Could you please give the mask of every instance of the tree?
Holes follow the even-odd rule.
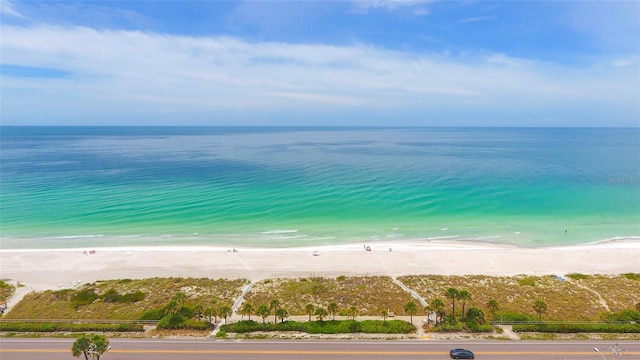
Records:
[[[537,299],[535,302],[533,307],[536,312],[537,313],[539,318],[539,322],[541,322],[541,315],[547,311],[547,307],[546,303],[542,300],[541,299]]]
[[[272,299],[270,303],[270,308],[273,312],[274,310],[274,325],[277,321],[277,311],[280,306],[280,301],[276,299]]]
[[[386,320],[388,316],[388,310],[386,309],[381,309],[379,312],[379,313],[383,318],[383,322],[386,322]]]
[[[357,316],[359,312],[359,311],[357,307],[355,306],[351,306],[348,310],[348,316],[352,317],[353,321],[355,321],[356,314]]]
[[[315,314],[317,317],[319,321],[323,321],[324,317],[326,317],[328,314],[327,310],[322,307],[319,307],[315,309]]]
[[[482,325],[486,323],[485,317],[483,312],[480,308],[472,307],[467,311],[466,315],[466,319],[468,323],[473,323],[477,324]]]
[[[257,315],[262,317],[263,321],[263,325],[265,322],[266,317],[270,315],[270,310],[269,306],[265,304],[262,304],[257,308],[256,313]]]
[[[471,299],[471,294],[466,290],[461,290],[458,295],[458,299],[462,301],[462,314],[463,320],[465,317],[465,309],[466,301],[472,300]]]
[[[442,322],[442,320],[445,314],[445,305],[443,300],[439,298],[433,299],[430,305],[431,310],[436,314],[436,325],[437,325]]]
[[[335,316],[338,312],[338,306],[336,302],[330,302],[328,305],[328,311],[332,316],[333,318],[331,319],[335,320]]]
[[[309,316],[308,321],[311,321],[311,316],[313,313],[315,308],[313,304],[309,303],[307,303],[305,307],[305,309],[308,315]]]
[[[92,335],[83,335],[77,339],[72,346],[71,352],[74,357],[80,357],[80,355],[84,355],[85,360],[100,360],[104,354],[110,349],[108,339],[104,335],[94,334]]]
[[[409,313],[411,321],[412,324],[412,315],[416,313],[418,308],[416,303],[414,301],[410,301],[405,304],[404,309],[405,313]]]
[[[242,315],[248,315],[248,319],[250,322],[251,318],[251,314],[253,313],[254,309],[252,304],[247,302],[245,303],[244,303],[242,308],[241,311]]]
[[[208,317],[209,319],[209,323],[212,323],[212,317],[216,316],[216,323],[217,321],[217,311],[212,307],[207,307],[204,311],[204,315]]]
[[[201,303],[197,303],[194,308],[195,312],[198,314],[198,320],[202,319],[204,308],[203,304]]]
[[[445,293],[445,297],[452,300],[452,314],[455,318],[455,301],[459,296],[459,291],[455,288],[451,287],[447,289],[447,291]]]
[[[278,308],[278,309],[276,312],[276,316],[281,319],[281,322],[284,322],[284,319],[289,317],[289,315],[288,311],[284,308]]]
[[[226,305],[222,305],[219,310],[219,315],[224,318],[225,326],[227,323],[227,318],[232,314],[232,310],[230,306]]]
[[[496,313],[499,309],[500,308],[498,303],[496,299],[492,298],[487,303],[487,308],[489,309],[491,316],[492,320],[495,320]]]

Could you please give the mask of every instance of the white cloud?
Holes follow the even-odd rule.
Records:
[[[24,18],[25,16],[15,9],[14,5],[11,1],[7,0],[4,0],[0,2],[0,14],[3,16],[9,16],[21,18]]]
[[[611,63],[614,67],[626,67],[631,66],[636,64],[636,63],[635,59],[629,58],[625,58],[627,59],[622,59],[616,60]]]
[[[428,14],[428,10],[422,6],[435,1],[433,0],[354,0],[352,3],[352,8],[355,13],[365,13],[372,9],[384,9],[390,11],[405,7],[412,7],[421,6],[413,11],[414,15],[422,16]]]
[[[451,55],[394,51],[366,45],[341,46],[268,42],[254,43],[231,37],[191,37],[132,31],[97,30],[84,27],[69,28],[49,26],[24,27],[2,26],[1,52],[3,64],[59,69],[72,74],[64,79],[21,78],[2,75],[3,122],[35,116],[114,117],[137,114],[182,116],[193,114],[222,117],[240,113],[246,118],[291,112],[356,111],[361,114],[397,116],[398,112],[411,112],[417,116],[428,114],[472,114],[479,111],[518,113],[542,108],[582,114],[590,108],[611,109],[638,119],[637,108],[632,105],[640,95],[636,66],[575,68],[500,54]]]
[[[483,21],[488,21],[493,20],[497,17],[493,16],[480,16],[476,17],[473,17],[465,18],[461,20],[458,21],[458,23],[471,23]]]

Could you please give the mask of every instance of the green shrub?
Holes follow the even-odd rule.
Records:
[[[476,333],[484,333],[493,332],[493,328],[491,325],[487,324],[480,324],[476,322],[467,322],[466,327],[466,328],[469,332]]]
[[[640,281],[640,274],[638,273],[623,273],[625,274],[620,274],[630,280]]]
[[[218,338],[226,338],[227,336],[227,332],[223,330],[221,330],[217,332],[215,336]]]
[[[601,323],[567,323],[551,324],[543,323],[541,324],[525,324],[513,325],[513,330],[519,332],[532,332],[555,333],[640,333],[640,324],[623,324]]]
[[[145,331],[142,324],[123,323],[115,324],[102,324],[80,323],[37,323],[15,322],[8,322],[6,323],[0,323],[0,331],[27,332],[87,332],[91,331],[102,332],[138,332]]]
[[[93,289],[86,289],[81,291],[80,291],[73,296],[71,300],[72,306],[76,309],[84,305],[87,305],[92,303],[100,297],[95,293]]]
[[[114,289],[109,289],[102,297],[103,301],[107,303],[134,303],[143,300],[145,296],[145,292],[137,291],[121,295]]]
[[[156,327],[158,329],[182,329],[186,328],[187,323],[187,319],[179,315],[171,315],[169,314],[160,319]]]
[[[629,322],[631,321],[640,322],[640,311],[629,309],[624,310],[613,313],[609,313],[604,316],[604,320],[609,321],[622,321]]]
[[[146,311],[145,311],[139,319],[140,320],[159,320],[163,318],[166,314],[164,310],[165,309],[151,309]]]
[[[464,324],[460,323],[453,324],[447,323],[442,323],[442,324],[435,326],[434,330],[437,332],[461,332],[465,330]]]
[[[231,324],[221,326],[221,330],[228,332],[239,333],[246,333],[260,331],[288,331],[303,332],[311,334],[337,334],[361,332],[366,333],[401,334],[413,333],[416,330],[414,326],[407,322],[399,320],[382,321],[380,320],[366,320],[361,322],[349,320],[333,320],[329,321],[317,321],[305,322],[287,321],[274,324],[264,324],[253,321],[242,321]]]
[[[589,278],[589,275],[582,274],[578,273],[570,273],[572,274],[567,274],[566,276],[572,279],[576,280],[580,280]]]
[[[527,277],[519,280],[519,284],[522,286],[535,286],[536,279],[532,277]]]
[[[206,330],[210,328],[211,324],[205,321],[195,320],[191,319],[193,320],[188,320],[185,325],[185,329],[196,330]]]
[[[133,303],[141,301],[145,298],[146,294],[143,292],[138,290],[131,293],[129,293],[122,295],[121,300],[120,302],[125,303]]]
[[[360,322],[361,332],[366,333],[372,333],[395,334],[406,334],[410,333],[415,332],[416,328],[411,324],[405,321],[399,320],[379,321],[381,320],[365,320]]]

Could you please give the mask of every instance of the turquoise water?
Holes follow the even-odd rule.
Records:
[[[108,127],[1,127],[0,220],[2,248],[55,248],[88,246],[191,245],[226,245],[291,246],[413,239],[444,238],[514,244],[522,246],[542,246],[585,243],[620,237],[640,236],[640,129],[458,128],[278,128],[240,127],[236,128]]]

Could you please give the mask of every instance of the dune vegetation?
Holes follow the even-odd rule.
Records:
[[[83,319],[138,320],[147,310],[165,307],[177,291],[185,294],[187,303],[205,308],[225,304],[230,306],[241,294],[243,289],[249,282],[244,279],[235,280],[195,278],[151,278],[140,280],[132,280],[128,279],[103,281],[82,285],[78,288],[55,290],[27,294],[4,318],[9,319]]]

